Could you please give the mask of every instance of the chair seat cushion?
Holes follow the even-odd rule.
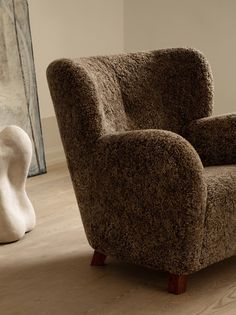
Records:
[[[205,226],[200,263],[203,267],[221,260],[236,254],[236,165],[225,165],[221,166],[213,166],[205,167],[204,171],[204,175],[207,187],[207,202],[205,220]]]

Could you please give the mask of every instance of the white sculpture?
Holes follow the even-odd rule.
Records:
[[[32,145],[29,137],[25,131],[16,126],[9,126],[0,132],[0,243],[6,243],[16,241],[22,238],[26,232],[31,231],[35,225],[35,214],[34,209],[26,193],[25,188],[26,180],[32,156]]]

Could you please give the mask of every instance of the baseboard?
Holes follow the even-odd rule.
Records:
[[[46,157],[46,162],[48,166],[56,164],[65,162],[66,160],[64,152],[62,148],[60,147],[56,147],[48,149],[47,149],[45,153]]]
[[[50,117],[42,118],[41,123],[42,121],[42,128],[44,144],[46,161],[46,164],[49,165],[55,164],[63,162],[66,160],[59,132],[57,123],[55,115]]]

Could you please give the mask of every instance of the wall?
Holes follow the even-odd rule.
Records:
[[[236,78],[235,72],[236,66],[236,43],[235,39],[236,21],[236,1],[234,0],[174,0],[125,0],[124,5],[124,13],[125,11],[124,24],[125,39],[124,46],[126,51],[150,50],[168,47],[195,47],[204,53],[207,57],[211,65],[214,77],[215,87],[215,106],[214,113],[219,114],[236,111],[236,90],[235,86]]]
[[[58,58],[67,57],[75,57],[93,55],[119,53],[123,51],[123,16],[123,0],[71,0],[67,1],[63,0],[28,0],[35,62],[40,107],[46,152],[46,157],[50,155],[54,151],[61,147],[54,111],[48,89],[45,72],[47,67],[50,62]]]
[[[101,54],[119,53],[123,51],[131,51],[148,50],[169,47],[194,47],[202,51],[209,59],[213,72],[215,84],[215,114],[219,114],[236,111],[236,91],[235,87],[236,49],[235,33],[236,25],[236,0],[230,0],[139,0],[45,0],[28,0],[29,5],[32,35],[41,114],[47,160],[53,160],[60,159],[62,150],[53,108],[47,85],[45,73],[48,65],[52,60],[63,57],[74,57]]]

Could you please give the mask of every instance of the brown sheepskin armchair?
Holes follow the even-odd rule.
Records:
[[[47,72],[48,81],[71,176],[88,241],[95,251],[91,265],[103,265],[106,256],[112,256],[124,261],[169,272],[169,291],[178,294],[185,291],[187,275],[236,254],[236,114],[211,117],[213,100],[213,87],[211,71],[207,62],[202,54],[192,49],[179,48],[140,53],[123,54],[114,56],[101,56],[71,60],[65,59],[57,60],[50,65]]]

